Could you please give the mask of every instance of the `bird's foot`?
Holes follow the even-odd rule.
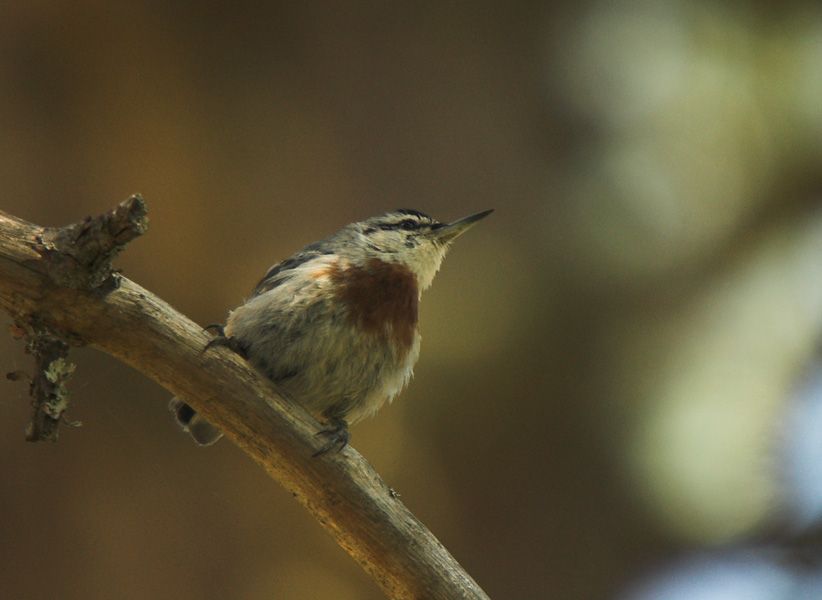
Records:
[[[204,327],[203,330],[207,332],[214,332],[215,336],[221,337],[225,337],[224,325],[217,323],[213,323]]]
[[[328,439],[327,443],[312,455],[314,458],[320,456],[332,450],[339,452],[348,444],[350,437],[347,422],[341,418],[332,418],[328,420],[328,427],[318,432],[316,436],[323,436]]]
[[[248,359],[246,347],[235,338],[225,335],[224,328],[222,324],[210,324],[203,329],[206,331],[214,331],[215,335],[204,347],[202,352],[205,352],[211,348],[218,347],[224,347],[228,348],[244,358]]]

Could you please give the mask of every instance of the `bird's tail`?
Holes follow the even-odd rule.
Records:
[[[192,408],[180,399],[173,397],[169,403],[169,409],[174,415],[175,419],[180,427],[185,431],[189,433],[197,444],[203,446],[209,446],[217,442],[223,435],[221,431],[202,417]]]

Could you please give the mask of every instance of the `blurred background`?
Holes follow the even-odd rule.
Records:
[[[354,429],[353,443],[494,599],[822,599],[822,66],[822,6],[817,2],[628,1],[349,3],[54,2],[0,2],[0,208],[41,225],[62,225],[108,209],[135,191],[149,203],[151,226],[118,260],[124,273],[203,325],[220,320],[251,291],[268,266],[346,223],[396,207],[415,207],[446,221],[489,207],[497,212],[456,244],[421,306],[422,352],[413,384],[394,404]],[[26,444],[29,404],[25,383],[0,385],[0,598],[149,598],[380,599],[380,591],[286,492],[229,443],[198,449],[170,421],[167,391],[98,351],[76,350],[70,417],[84,426],[63,430],[59,444]],[[0,335],[0,369],[32,369],[21,343]]]

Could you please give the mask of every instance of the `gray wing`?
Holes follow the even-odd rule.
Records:
[[[252,297],[260,295],[278,286],[289,279],[293,275],[292,271],[297,267],[319,256],[333,254],[328,240],[324,240],[309,245],[287,259],[271,267],[254,289]]]

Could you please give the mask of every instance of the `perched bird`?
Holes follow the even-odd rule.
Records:
[[[222,345],[235,349],[271,380],[285,398],[300,405],[326,422],[326,428],[319,433],[329,438],[317,454],[346,446],[349,438],[348,426],[374,413],[387,401],[391,401],[408,382],[419,354],[418,307],[421,292],[429,287],[452,241],[493,210],[486,210],[445,225],[417,210],[401,209],[345,226],[329,238],[311,244],[268,270],[246,302],[229,313],[226,326],[213,326],[219,333],[206,347]],[[169,406],[181,426],[190,433],[199,445],[211,445],[223,434],[182,401],[174,397]]]

